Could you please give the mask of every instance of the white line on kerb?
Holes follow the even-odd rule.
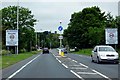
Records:
[[[95,70],[91,70],[96,73],[109,80],[113,80],[108,77]]]
[[[7,78],[6,80],[8,80],[14,76],[18,73],[28,65],[40,56],[39,54],[38,56],[37,56],[26,64],[19,69]]]
[[[72,70],[69,71],[71,72],[76,76],[82,80],[84,80],[84,79]]]

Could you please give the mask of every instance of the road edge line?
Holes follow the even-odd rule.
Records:
[[[31,60],[19,69],[16,71],[5,80],[8,80],[13,77],[22,70],[28,65],[31,63],[41,55],[41,54],[37,56]]]

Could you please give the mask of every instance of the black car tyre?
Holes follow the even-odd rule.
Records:
[[[90,61],[94,62],[92,55],[91,58],[92,60]]]
[[[98,56],[97,58],[97,62],[96,60],[97,64],[100,64],[100,61]]]

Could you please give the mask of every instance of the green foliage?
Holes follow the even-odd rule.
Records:
[[[34,20],[34,15],[32,15],[32,13],[28,8],[20,7],[19,5],[19,34],[18,32],[19,36],[18,35],[19,39],[19,48],[20,50],[24,48],[28,51],[32,50],[31,49],[31,46],[35,46],[35,34],[34,30],[35,31],[33,27],[34,27],[36,20],[35,18]],[[3,47],[4,47],[6,39],[5,41],[5,34],[7,29],[11,30],[12,29],[17,29],[17,6],[8,6],[10,7],[6,7],[1,10],[0,9],[0,13],[2,10],[2,41]]]
[[[2,56],[10,54],[11,52],[7,50],[3,50],[0,52],[0,56],[1,54]]]
[[[58,36],[59,36],[58,34],[54,34],[54,33],[49,32],[47,33],[47,31],[44,32],[43,33],[38,33],[38,44],[40,44],[41,47],[49,47],[50,48],[51,47],[51,48],[55,48],[59,46],[59,39],[58,39]],[[46,33],[47,33],[47,34]]]
[[[2,56],[2,68],[5,68],[18,62],[28,58],[34,55],[32,52],[28,52],[24,53],[20,53],[19,55],[13,54],[9,56]]]
[[[110,27],[108,28],[113,28],[117,26],[115,26],[116,22],[115,24],[115,18],[114,20],[113,16],[109,15],[111,14],[109,12],[106,16],[105,13],[106,12],[101,12],[100,8],[95,6],[96,7],[85,8],[81,11],[73,14],[71,16],[70,22],[67,29],[65,30],[64,31],[64,38],[65,36],[68,43],[68,45],[72,48],[76,47],[81,48],[88,48],[92,47],[96,45],[103,44],[105,44],[105,28]]]
[[[78,51],[73,53],[80,54],[90,56],[92,51],[92,49],[81,49]]]
[[[120,16],[117,16],[115,22],[116,22],[116,26],[118,29],[118,43],[119,45],[118,46],[120,50]]]

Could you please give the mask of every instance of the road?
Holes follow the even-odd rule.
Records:
[[[22,79],[28,79],[32,78],[40,80],[43,78],[50,79],[50,78],[55,79],[60,79],[62,78],[66,80],[66,79],[71,80],[71,79],[73,80],[77,79],[78,80],[96,80],[100,79],[105,80],[118,80],[118,64],[100,64],[92,63],[90,57],[76,54],[68,54],[63,57],[59,56],[58,53],[57,49],[50,50],[51,54],[40,54],[33,56],[32,57],[22,61],[3,70],[3,78],[11,78],[15,79],[18,78],[24,80]]]

